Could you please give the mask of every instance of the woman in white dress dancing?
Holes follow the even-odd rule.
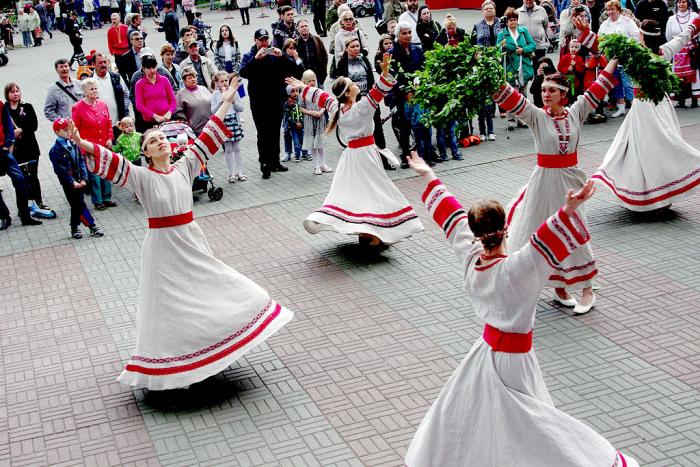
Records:
[[[558,209],[561,201],[569,189],[581,189],[587,177],[578,166],[577,152],[580,134],[587,115],[595,109],[612,88],[615,82],[612,74],[617,66],[617,59],[612,59],[587,91],[569,107],[565,107],[569,84],[565,77],[558,73],[546,77],[542,84],[542,97],[545,108],[541,109],[528,102],[524,96],[507,84],[494,97],[497,104],[526,122],[534,136],[537,155],[537,164],[528,183],[516,196],[510,205],[507,220],[511,237],[510,245],[517,249],[526,244],[534,230]],[[573,307],[574,314],[587,313],[595,304],[595,296],[592,289],[593,279],[597,273],[597,269],[591,246],[586,244],[557,266],[547,283],[555,289],[555,300],[565,306]],[[567,291],[583,290],[581,301],[577,302]],[[579,213],[585,224],[585,213]]]
[[[184,157],[171,165],[171,147],[164,133],[156,129],[146,132],[142,139],[142,149],[149,163],[147,168],[133,165],[120,155],[81,139],[77,130],[71,124],[71,137],[84,152],[88,168],[98,176],[136,193],[148,217],[148,229],[142,247],[140,299],[136,319],[136,348],[118,379],[120,383],[157,390],[186,387],[221,371],[277,331],[293,317],[292,312],[272,300],[265,290],[214,256],[200,228],[193,218],[192,182],[208,158],[218,152],[222,145],[231,135],[223,121],[237,91],[238,83],[235,77],[222,97],[223,102]]]
[[[525,244],[509,254],[506,246],[507,230],[505,209],[496,201],[478,200],[466,211],[435,175],[431,168],[414,154],[409,160],[410,166],[428,182],[422,198],[434,221],[443,229],[464,273],[464,287],[470,298],[477,316],[485,322],[483,337],[477,340],[445,385],[420,425],[408,449],[405,461],[406,467],[523,466],[554,467],[639,467],[635,460],[616,451],[610,443],[589,427],[555,408],[545,385],[532,344],[532,335],[539,296],[551,273],[570,255],[589,241],[589,233],[576,211],[596,191],[592,181],[587,181],[575,195],[571,189],[562,197],[566,203],[534,230]]]
[[[376,247],[397,242],[424,229],[413,208],[385,173],[379,151],[374,141],[374,114],[381,101],[397,82],[389,73],[390,55],[385,53],[382,65],[382,73],[368,94],[357,101],[361,89],[347,77],[340,77],[335,81],[332,89],[334,96],[320,89],[305,85],[295,78],[287,78],[287,84],[300,88],[300,95],[305,101],[326,109],[331,119],[327,132],[338,126],[341,137],[347,141],[347,147],[342,153],[328,194],[322,206],[310,214],[304,221],[304,226],[312,235],[326,229],[342,233],[360,236],[360,242]]]

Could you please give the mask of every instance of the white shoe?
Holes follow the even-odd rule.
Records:
[[[567,307],[576,307],[578,304],[577,300],[573,297],[572,297],[568,299],[564,299],[560,298],[555,292],[554,296],[554,300],[561,305]]]
[[[237,181],[237,177],[234,173],[234,175],[232,175],[228,178],[228,182],[231,183],[235,183]]]
[[[495,135],[491,133],[488,136],[488,141],[495,141],[496,139]]]
[[[480,134],[479,137],[482,142],[486,141],[487,139],[486,135],[484,134]]]
[[[320,167],[316,167],[314,170],[314,175],[321,175],[323,173],[321,168]]]
[[[332,173],[333,171],[333,169],[327,165],[326,166],[325,164],[320,167],[322,171],[322,172],[327,173]]]
[[[580,315],[588,313],[595,305],[596,303],[596,296],[594,295],[592,300],[590,304],[586,306],[579,304],[576,305],[573,310],[573,314]]]
[[[626,111],[625,106],[625,104],[618,104],[618,110],[611,115],[611,118],[618,118],[625,115]]]
[[[240,172],[236,174],[236,176],[238,181],[247,181],[247,177],[244,173]]]

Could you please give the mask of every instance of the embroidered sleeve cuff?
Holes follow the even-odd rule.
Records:
[[[446,188],[439,180],[433,180],[428,185],[422,197],[426,208],[434,220],[443,230],[449,240],[455,228],[461,221],[467,221],[467,214],[464,210],[459,202]]]
[[[557,213],[551,216],[546,222],[541,225],[531,238],[531,243],[535,248],[552,267],[556,267],[575,250],[586,243],[590,238],[589,234],[580,217],[575,213],[571,216],[567,215],[561,208]]]
[[[519,115],[524,110],[526,102],[525,97],[522,95],[509,84],[506,84],[493,96],[496,103],[508,112],[513,112]]]

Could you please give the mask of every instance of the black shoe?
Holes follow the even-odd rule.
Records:
[[[408,162],[402,162],[401,165],[401,169],[408,169],[409,167],[409,166]]]
[[[430,167],[435,167],[436,163],[432,161],[428,161],[427,163],[429,166]]]
[[[262,178],[265,179],[269,179],[271,175],[271,172],[269,171],[263,171],[262,174]]]
[[[272,168],[273,173],[274,172],[286,172],[289,170],[288,167],[285,166],[281,164],[280,164]]]
[[[0,231],[8,229],[11,224],[11,218],[7,217],[9,218],[1,219],[0,222]]]
[[[83,235],[79,227],[77,227],[71,230],[71,237],[74,239],[82,239],[83,237]]]
[[[692,98],[691,103],[690,109],[691,108],[698,108],[698,102],[697,98]]]
[[[390,164],[384,164],[383,166],[385,170],[396,170],[396,167]]]
[[[109,208],[112,207],[116,207],[117,205],[117,203],[112,201],[104,201],[103,203],[105,207]]]
[[[103,237],[104,235],[103,231],[98,227],[99,226],[94,225],[89,228],[90,232],[90,235],[94,237]]]
[[[41,221],[34,219],[30,217],[25,218],[21,219],[21,224],[24,226],[32,226],[41,225],[42,223]]]
[[[107,208],[104,204],[100,203],[98,203],[94,205],[95,209],[101,211],[107,209]]]

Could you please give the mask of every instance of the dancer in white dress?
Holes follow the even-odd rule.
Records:
[[[494,97],[496,103],[509,112],[513,112],[527,123],[534,136],[537,155],[537,164],[527,185],[523,187],[510,204],[507,217],[512,247],[517,249],[526,244],[533,231],[559,208],[561,200],[568,190],[581,188],[586,180],[585,173],[578,167],[577,151],[580,133],[587,115],[594,110],[614,85],[613,71],[617,65],[617,60],[612,59],[588,90],[569,107],[564,107],[569,86],[565,77],[558,73],[549,76],[542,82],[542,98],[546,108],[541,109],[531,104],[523,95],[507,84]],[[557,266],[547,284],[555,288],[555,300],[565,306],[574,307],[574,313],[581,314],[588,312],[595,304],[595,296],[592,290],[592,282],[597,270],[591,246],[586,244]],[[584,290],[580,304],[567,291]],[[579,213],[585,224],[585,213]]]
[[[120,383],[157,390],[186,387],[221,371],[277,331],[293,317],[292,312],[272,300],[265,290],[221,261],[215,258],[200,228],[193,219],[192,181],[208,158],[217,152],[231,134],[224,125],[223,120],[234,98],[238,84],[235,78],[222,96],[223,102],[184,157],[172,165],[170,144],[162,131],[152,130],[144,134],[142,147],[149,164],[148,168],[133,165],[120,155],[81,139],[74,125],[71,130],[72,138],[84,151],[88,168],[97,175],[136,193],[148,217],[148,229],[142,249],[140,298],[136,321],[137,332],[135,350],[118,379]]]
[[[632,211],[645,212],[669,207],[674,202],[688,195],[700,185],[700,151],[684,141],[674,107],[667,96],[657,105],[650,101],[642,99],[635,99],[625,120],[619,129],[600,167],[592,176],[594,180],[612,194],[615,202]],[[668,61],[700,32],[700,17],[696,17],[681,33],[666,43],[654,46],[644,33],[645,21],[640,35],[642,44],[650,46]],[[591,38],[590,42],[594,44],[597,39],[593,33],[586,31]],[[650,31],[654,35],[661,31]]]
[[[368,94],[356,103],[356,99],[360,92],[360,88],[348,78],[342,77],[336,79],[333,88],[334,97],[321,89],[305,85],[297,79],[288,78],[287,83],[300,88],[302,100],[326,109],[331,117],[330,131],[337,123],[341,135],[348,143],[340,158],[329,192],[322,206],[310,214],[304,221],[304,227],[312,234],[325,230],[334,230],[341,233],[359,235],[361,242],[366,241],[373,246],[395,243],[424,229],[413,208],[385,173],[379,151],[375,144],[373,135],[374,127],[373,115],[380,102],[397,81],[388,73],[390,56],[386,53],[382,65],[382,74]]]
[[[638,467],[637,462],[615,450],[608,441],[587,426],[555,408],[545,385],[532,344],[532,335],[538,298],[550,274],[572,253],[587,243],[590,237],[584,223],[575,210],[596,191],[592,181],[585,182],[581,190],[574,195],[571,190],[565,195],[566,203],[532,233],[527,243],[509,255],[506,249],[505,209],[495,201],[477,200],[467,213],[422,159],[414,155],[409,163],[428,183],[422,197],[426,207],[437,224],[445,231],[448,243],[454,248],[460,267],[464,272],[464,287],[469,295],[476,313],[485,323],[483,337],[477,340],[445,385],[420,425],[408,449],[405,461],[407,467],[523,466],[556,467]]]

